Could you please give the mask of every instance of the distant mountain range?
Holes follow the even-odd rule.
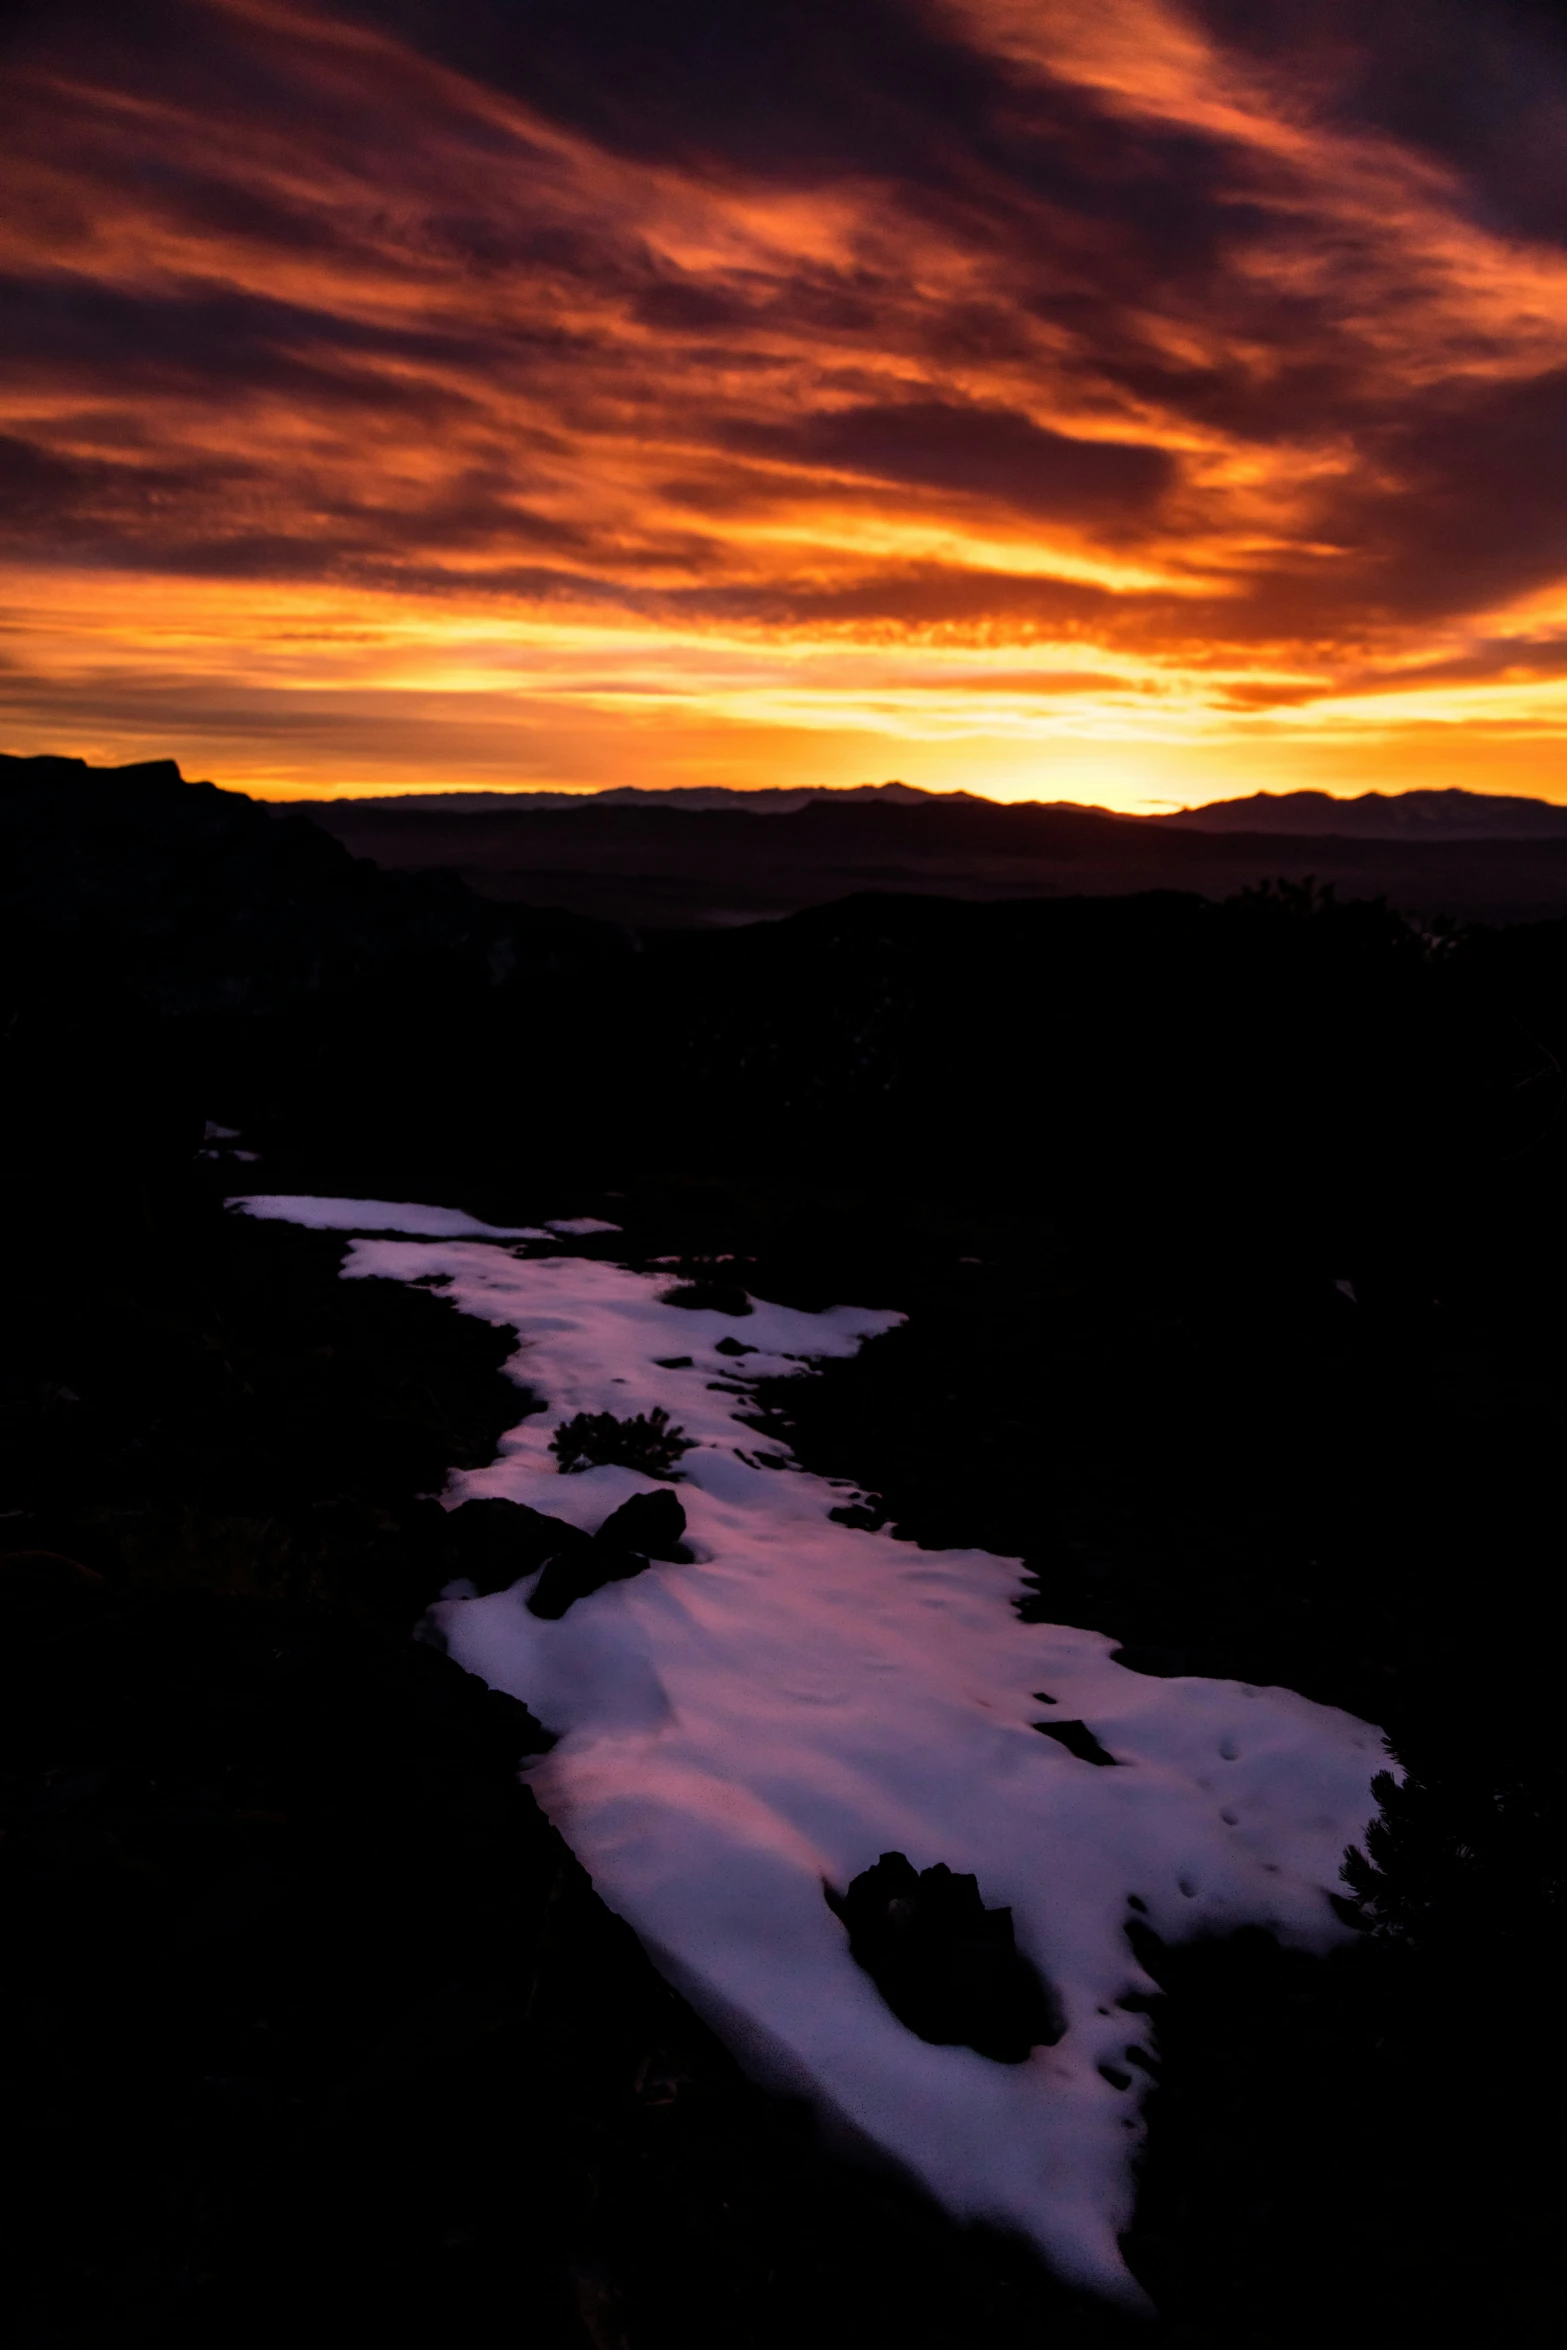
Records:
[[[1269,881],[1331,885],[1342,898],[1383,899],[1418,916],[1494,922],[1567,917],[1567,808],[1451,791],[1337,801],[1317,792],[1255,798],[1161,817],[1133,817],[1071,804],[1011,803],[892,784],[849,791],[764,792],[618,790],[594,794],[436,794],[314,804],[294,810],[382,868],[453,872],[484,898],[586,914],[634,927],[720,927],[766,920],[865,892],[975,899],[1123,896],[1169,890],[1221,900]]]
[[[930,793],[898,781],[850,787],[745,790],[719,786],[655,788],[628,786],[581,792],[538,790],[496,791],[442,791],[335,799],[329,802],[291,802],[297,808],[394,806],[446,814],[478,814],[525,811],[544,812],[590,808],[650,807],[700,813],[729,811],[755,815],[790,815],[814,801],[905,805],[975,799],[968,793]]]
[[[1028,898],[1122,898],[1160,892],[1221,901],[1264,885],[1331,887],[1341,899],[1382,900],[1418,918],[1492,923],[1567,919],[1567,810],[1540,801],[1449,791],[1337,800],[1316,792],[1261,796],[1150,818],[1070,804],[1000,803],[965,793],[930,794],[901,783],[801,793],[623,790],[595,794],[437,793],[276,805],[184,782],[172,760],[116,771],[92,770],[76,759],[0,759],[0,796],[23,808],[70,802],[101,850],[129,868],[146,864],[137,830],[155,801],[173,822],[244,823],[260,870],[292,840],[296,890],[310,872],[340,907],[335,924],[351,957],[374,956],[364,924],[389,895],[372,889],[368,865],[401,876],[431,933],[467,935],[480,914],[450,886],[454,876],[494,911],[509,907],[591,916],[634,930],[688,930],[751,924],[862,895],[1000,901]],[[148,866],[144,894],[162,922],[171,919],[165,886]],[[335,862],[326,834],[364,864]],[[26,884],[49,899],[47,874]],[[201,919],[197,900],[178,920]],[[287,961],[282,932],[272,946]]]
[[[1447,790],[1415,790],[1399,794],[1367,793],[1348,799],[1313,790],[1256,794],[1150,817],[1122,817],[1122,822],[1215,833],[1396,841],[1567,840],[1567,807],[1536,799]],[[717,786],[662,789],[628,786],[581,793],[531,790],[428,792],[290,803],[302,812],[319,815],[330,809],[396,809],[451,817],[640,808],[699,813],[731,812],[758,816],[795,814],[810,804],[905,806],[997,806],[1109,817],[1116,812],[1073,801],[997,803],[966,791],[931,792],[896,781],[852,787],[742,790]]]
[[[1418,789],[1393,795],[1372,792],[1348,799],[1310,790],[1276,794],[1264,793],[1176,812],[1151,821],[1195,831],[1369,840],[1431,841],[1567,839],[1567,807],[1535,799],[1475,793],[1459,789]]]

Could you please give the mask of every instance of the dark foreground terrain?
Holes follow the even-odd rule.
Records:
[[[17,2179],[4,2205],[9,2332],[39,2349],[383,2334],[625,2350],[885,2340],[943,2350],[1014,2340],[1297,2350],[1457,2339],[1532,2345],[1553,2325],[1560,1900],[1559,1648],[1567,924],[1417,930],[1387,908],[1278,888],[1216,905],[1186,894],[989,906],[875,895],[732,933],[643,934],[475,899],[449,878],[376,873],[316,830],[148,769],[103,776],[17,761],[0,770],[8,1299],[0,1580],[4,2082]],[[437,1200],[507,1222],[594,1212],[625,1227],[598,1247],[813,1305],[840,1298],[907,1309],[907,1327],[765,1402],[810,1465],[856,1478],[907,1540],[988,1544],[1029,1562],[1028,1608],[1116,1633],[1135,1668],[1282,1682],[1382,1721],[1410,1773],[1355,1889],[1361,1933],[1325,1965],[1253,1935],[1145,1954],[1163,1985],[1150,2145],[1128,2257],[1160,2309],[1152,2329],[1064,2295],[1019,2246],[949,2223],[902,2180],[823,2145],[806,2116],[753,2090],[602,1905],[515,1777],[539,1727],[410,1636],[459,1539],[429,1499],[450,1466],[484,1459],[519,1407],[499,1334],[416,1292],[337,1280],[338,1241],[234,1219],[222,1197],[244,1187]]]

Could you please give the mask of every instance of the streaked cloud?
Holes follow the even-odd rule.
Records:
[[[176,752],[195,769],[277,790],[423,781],[910,780],[1131,801],[1264,783],[1456,780],[1552,791],[1561,743],[1567,583],[1567,202],[1553,196],[1551,126],[1567,124],[1567,45],[1543,10],[1450,0],[1367,13],[1328,0],[1178,7],[1169,0],[770,0],[742,12],[712,0],[377,0],[329,9],[275,0],[148,0],[134,12],[67,0],[11,20],[0,126],[10,160],[0,265],[7,357],[0,399],[0,702],[9,747]]]

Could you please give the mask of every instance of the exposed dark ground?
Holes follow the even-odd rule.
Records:
[[[1334,837],[1311,808],[1298,838],[1280,833],[1277,808],[1265,809],[1251,831],[1190,829],[1221,821],[1208,811],[1164,819],[1139,819],[1068,807],[1001,806],[971,798],[931,799],[922,805],[822,800],[785,815],[624,805],[536,808],[499,796],[488,806],[453,809],[383,800],[312,803],[307,815],[355,853],[390,869],[448,869],[482,897],[570,911],[629,925],[726,925],[782,916],[861,892],[939,894],[976,901],[1178,890],[1224,898],[1271,875],[1333,884],[1344,896],[1384,897],[1424,919],[1443,913],[1463,920],[1516,921],[1567,916],[1567,837],[1478,839]],[[1355,803],[1344,824],[1366,823],[1363,803]],[[1515,823],[1518,803],[1507,803],[1498,823]]]
[[[450,881],[357,868],[319,832],[147,770],[99,780],[12,764],[0,773],[10,1334],[3,1380],[4,2074],[21,2179],[3,2207],[16,2338],[41,2350],[384,2331],[617,2349],[889,2340],[947,2350],[1011,2339],[1279,2350],[1460,2338],[1533,2345],[1554,2322],[1560,1874],[1559,1641],[1567,924],[1426,934],[1383,909],[1282,892],[1215,907],[1189,895],[996,906],[873,897],[728,934],[640,935],[475,900]],[[591,1211],[623,1224],[614,1254],[738,1260],[759,1294],[902,1306],[907,1328],[763,1399],[809,1464],[869,1486],[905,1537],[1023,1554],[1041,1613],[1118,1634],[1136,1667],[1279,1681],[1384,1722],[1411,1772],[1362,1890],[1365,1932],[1325,1965],[1251,1935],[1147,1956],[1165,1986],[1150,2149],[1128,2255],[1162,2312],[1153,2330],[1062,2294],[1021,2249],[945,2221],[907,2184],[822,2148],[805,2116],[752,2090],[600,1903],[512,1774],[537,1727],[407,1635],[450,1565],[429,1493],[517,1415],[504,1338],[423,1294],[336,1279],[340,1243],[228,1217],[223,1192],[253,1186],[439,1200],[511,1222]],[[197,1158],[205,1118],[243,1129],[254,1165]]]

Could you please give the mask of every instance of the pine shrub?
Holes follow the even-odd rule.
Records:
[[[664,1407],[656,1407],[649,1413],[620,1419],[610,1413],[578,1413],[557,1431],[550,1444],[562,1473],[577,1473],[596,1465],[621,1465],[654,1478],[674,1482],[681,1474],[675,1463],[695,1444],[678,1425],[671,1425]]]

